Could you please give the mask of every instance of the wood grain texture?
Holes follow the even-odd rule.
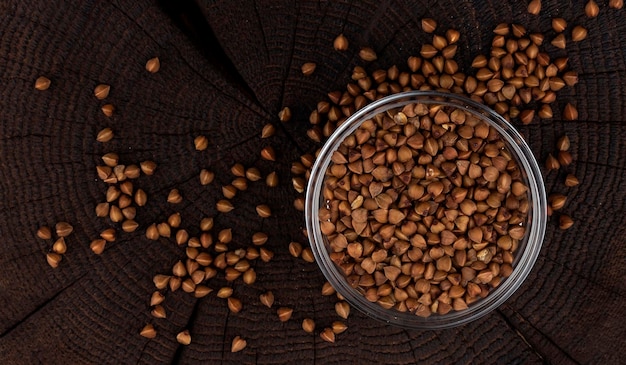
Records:
[[[484,1],[200,1],[175,4],[171,1],[54,2],[33,0],[0,2],[0,286],[0,360],[8,364],[230,363],[291,364],[391,363],[395,364],[440,363],[449,364],[620,363],[619,350],[626,335],[626,266],[626,88],[626,13],[602,7],[596,20],[583,17],[584,1],[544,1],[540,17],[527,15],[525,3]],[[357,54],[360,46],[371,45],[380,57],[368,69],[401,65],[431,37],[418,27],[422,16],[435,18],[443,29],[453,26],[462,32],[457,60],[466,69],[474,56],[488,50],[492,28],[499,22],[520,22],[533,31],[549,31],[551,18],[560,16],[590,29],[587,41],[568,44],[567,51],[546,47],[553,57],[568,56],[571,68],[579,72],[580,84],[560,92],[554,119],[519,127],[540,162],[551,152],[557,139],[566,132],[572,141],[573,165],[545,175],[547,191],[567,193],[569,200],[564,210],[577,222],[569,231],[559,231],[555,217],[549,221],[544,247],[527,281],[506,304],[482,319],[459,328],[437,331],[409,331],[382,325],[353,310],[347,322],[349,329],[332,345],[300,329],[302,318],[314,318],[319,330],[335,321],[334,298],[319,295],[324,278],[315,265],[288,256],[288,242],[302,238],[303,217],[291,206],[295,195],[289,183],[291,162],[317,147],[306,138],[308,114],[328,92],[346,87],[352,67],[360,63]],[[245,304],[240,314],[230,314],[225,303],[213,294],[199,300],[179,291],[166,297],[167,320],[153,320],[148,313],[153,274],[166,272],[185,253],[168,240],[148,241],[143,234],[149,223],[165,220],[173,211],[181,211],[184,225],[193,226],[204,216],[216,216],[216,227],[233,227],[237,244],[243,245],[260,229],[271,235],[268,245],[276,254],[271,263],[256,262],[257,282],[250,286],[236,281],[233,294]],[[140,178],[136,184],[148,192],[149,204],[138,211],[139,230],[122,235],[98,257],[89,250],[89,242],[111,223],[94,217],[94,206],[104,199],[105,184],[97,179],[95,168],[102,153],[117,151],[125,164],[151,159],[158,163],[157,174]],[[258,166],[264,175],[277,170],[282,184],[271,190],[259,182],[234,198],[235,211],[220,215],[214,208],[221,186],[233,179],[228,170],[234,162]],[[50,244],[35,237],[36,228],[63,220],[75,225],[61,266],[54,271],[45,263],[45,253]],[[580,121],[562,121],[560,111],[568,101],[578,105]],[[105,145],[94,142],[97,131],[107,126],[114,129],[116,138]],[[204,167],[216,172],[216,182],[203,188],[196,175]],[[351,41],[347,52],[335,52],[331,41],[341,32]],[[273,310],[260,305],[257,295],[271,289],[277,297]],[[93,88],[100,83],[111,84],[111,93],[104,102],[93,97]],[[280,323],[275,312],[277,305],[295,308],[291,321]],[[137,335],[146,322],[153,322],[159,333],[152,341]],[[165,202],[172,187],[180,188],[185,200],[177,207]],[[278,152],[277,162],[261,161],[259,150],[269,144]],[[243,352],[230,353],[230,340],[239,334],[249,343]],[[258,138],[263,125],[269,122],[277,125],[278,135],[266,140]],[[264,220],[255,215],[254,205],[268,203],[275,215]],[[184,327],[192,331],[192,345],[180,346],[174,338]],[[201,134],[209,136],[209,150],[196,152],[192,140]],[[43,74],[53,81],[49,91],[34,90],[34,80]],[[155,74],[145,72],[145,61],[155,56],[161,59],[161,70]],[[290,123],[280,124],[276,114],[285,105],[295,114]],[[582,184],[567,190],[562,183],[566,173],[574,173]],[[299,69],[304,62],[317,62],[315,74],[305,78]],[[117,107],[113,118],[104,117],[99,108],[106,101]],[[215,288],[227,283],[217,279]]]

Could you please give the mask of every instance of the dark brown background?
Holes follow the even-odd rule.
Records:
[[[146,0],[84,1],[2,0],[0,6],[0,357],[5,364],[234,363],[342,363],[623,363],[626,314],[626,227],[625,210],[626,192],[626,10],[610,10],[602,0],[596,20],[583,17],[584,2],[545,1],[540,17],[527,15],[525,1],[354,1],[242,1],[154,2]],[[546,46],[552,56],[569,56],[571,68],[579,72],[580,84],[559,94],[558,111],[569,101],[578,105],[580,121],[562,121],[557,110],[555,118],[520,128],[540,161],[553,151],[556,139],[566,132],[572,141],[574,165],[545,177],[548,192],[567,192],[570,199],[564,210],[577,222],[569,231],[561,232],[551,218],[543,248],[529,279],[507,303],[481,320],[453,330],[411,331],[384,326],[354,311],[347,322],[350,329],[331,344],[300,330],[301,319],[312,316],[320,329],[336,320],[332,298],[320,296],[323,277],[315,265],[290,258],[286,247],[293,238],[301,241],[302,216],[291,207],[295,195],[288,181],[290,162],[315,147],[305,136],[308,114],[328,91],[344,88],[361,45],[372,45],[380,57],[369,69],[401,64],[430,38],[419,27],[421,17],[434,17],[444,29],[453,26],[462,32],[458,58],[466,69],[474,56],[487,51],[493,26],[500,22],[520,22],[533,31],[550,31],[550,18],[558,15],[589,28],[589,38],[562,51]],[[252,286],[235,283],[235,295],[244,302],[244,310],[233,316],[213,294],[199,301],[180,291],[167,296],[167,320],[153,320],[148,313],[153,274],[167,273],[182,251],[166,240],[151,242],[142,235],[147,224],[162,220],[174,211],[181,211],[184,225],[195,226],[202,216],[215,215],[218,227],[234,227],[235,240],[245,243],[256,229],[268,232],[275,259],[268,264],[257,262],[258,281]],[[151,196],[147,207],[138,211],[139,231],[120,236],[100,257],[93,254],[88,245],[109,223],[94,216],[94,205],[104,199],[105,184],[97,180],[94,168],[101,154],[115,150],[126,164],[152,158],[159,166],[155,175],[137,181]],[[277,169],[283,184],[271,190],[258,183],[234,199],[236,210],[228,215],[218,215],[213,208],[221,185],[231,180],[228,169],[235,161],[258,166],[264,174]],[[45,253],[51,243],[35,238],[37,226],[67,220],[76,227],[60,268],[53,270],[45,263]],[[269,288],[275,292],[278,305],[294,307],[294,318],[285,324],[258,302],[258,295]],[[113,85],[107,101],[116,105],[115,117],[107,118],[98,110],[103,103],[92,96],[98,82]],[[199,185],[196,174],[205,166],[217,172],[216,182],[207,188]],[[94,142],[96,132],[107,125],[115,130],[117,138],[105,145]],[[264,222],[254,214],[253,206],[268,201],[276,214]],[[342,31],[351,40],[348,52],[332,51],[332,39]],[[276,163],[259,160],[259,149],[270,143],[280,154]],[[164,202],[170,188],[179,187],[186,200],[178,207]],[[260,140],[259,131],[266,122],[276,123],[280,133],[268,140]],[[137,335],[146,322],[154,322],[160,335],[151,341]],[[195,152],[192,139],[200,133],[210,136],[209,151]],[[230,354],[230,340],[237,334],[247,339],[248,347],[240,353]],[[187,326],[194,339],[189,347],[178,346],[174,335]],[[275,116],[283,105],[293,108],[294,120],[281,126]],[[162,71],[152,75],[143,70],[147,58],[160,57]],[[582,183],[567,191],[562,184],[565,172],[575,173]],[[42,74],[53,80],[49,91],[34,90],[34,80]],[[314,76],[303,77],[299,67],[310,60],[319,64]]]

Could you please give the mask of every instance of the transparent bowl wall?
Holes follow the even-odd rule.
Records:
[[[546,227],[547,211],[547,203],[545,189],[539,167],[528,145],[514,127],[494,111],[481,104],[459,95],[430,91],[409,91],[388,96],[370,104],[358,111],[344,122],[330,137],[321,150],[312,169],[307,188],[305,213],[306,225],[311,246],[318,265],[326,278],[331,284],[352,306],[371,317],[389,324],[411,329],[427,329],[448,328],[464,324],[484,316],[505,302],[522,284],[530,272],[540,251]],[[321,194],[327,168],[331,162],[331,155],[338,148],[345,138],[354,132],[363,121],[370,119],[377,114],[393,108],[400,108],[407,104],[415,102],[430,104],[439,104],[458,108],[470,112],[491,125],[499,132],[507,147],[517,162],[529,191],[530,208],[526,225],[526,235],[519,243],[515,256],[512,274],[507,278],[485,298],[472,303],[467,310],[453,311],[444,315],[434,314],[426,318],[410,313],[387,309],[369,301],[361,294],[350,286],[342,272],[330,259],[328,241],[321,231],[317,213],[325,201]]]

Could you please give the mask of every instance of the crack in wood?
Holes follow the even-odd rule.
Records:
[[[62,288],[57,292],[37,306],[18,321],[5,329],[0,335],[0,339],[4,338],[27,321],[36,314],[45,308],[57,298],[64,292],[80,281],[87,273],[83,273],[74,280],[67,285]]]
[[[522,332],[513,322],[513,321],[504,314],[501,309],[496,309],[495,311],[504,321],[509,327],[520,339],[523,342],[532,350],[543,363],[549,364],[551,362],[548,358],[535,344],[530,342]],[[563,355],[567,359],[573,364],[580,364],[580,362],[576,361],[571,355],[562,348],[547,335],[536,328],[533,324],[528,321],[518,312],[508,305],[503,306],[519,317],[539,334]]]

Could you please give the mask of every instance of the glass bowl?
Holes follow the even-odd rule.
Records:
[[[306,226],[310,243],[317,263],[326,278],[339,294],[341,294],[350,305],[371,317],[389,324],[412,329],[429,329],[448,328],[464,324],[477,319],[487,314],[505,302],[521,285],[530,273],[540,251],[546,227],[547,211],[547,205],[545,189],[539,167],[528,145],[514,127],[494,111],[481,104],[462,96],[432,91],[409,91],[388,96],[380,99],[359,110],[339,126],[320,150],[311,172],[307,187],[305,212]],[[439,275],[436,282],[428,275],[410,273],[402,267],[403,282],[409,280],[406,276],[410,277],[410,285],[414,287],[407,291],[414,296],[410,302],[411,306],[404,304],[399,304],[394,291],[391,295],[386,295],[384,300],[373,298],[366,298],[367,294],[372,294],[372,290],[367,290],[373,279],[368,277],[366,286],[360,286],[352,275],[350,282],[344,273],[347,269],[340,267],[332,258],[345,257],[349,268],[359,265],[358,272],[363,273],[362,257],[353,260],[354,265],[350,266],[350,255],[339,253],[332,257],[333,251],[337,252],[336,244],[331,249],[331,243],[326,235],[322,233],[320,213],[320,208],[327,208],[330,201],[324,195],[324,186],[330,166],[335,163],[331,161],[333,153],[337,151],[347,137],[352,135],[365,121],[369,121],[367,127],[378,121],[382,128],[384,117],[375,117],[379,114],[389,116],[404,108],[418,110],[415,106],[406,106],[417,103],[425,106],[433,113],[440,108],[445,109],[450,116],[454,109],[467,116],[468,120],[476,120],[483,121],[489,125],[490,134],[496,132],[504,143],[503,149],[508,150],[508,156],[517,163],[517,168],[510,169],[520,171],[514,175],[527,187],[525,198],[529,201],[525,208],[527,214],[521,223],[514,223],[504,229],[510,229],[516,226],[524,227],[522,238],[512,240],[514,253],[507,257],[509,263],[507,276],[499,280],[472,285],[473,290],[478,286],[482,289],[479,296],[469,297],[468,281],[458,282],[459,275],[449,276],[444,279]],[[446,279],[445,287],[440,286],[439,289],[450,288],[450,284],[465,285],[465,298],[470,298],[463,303],[470,303],[466,308],[458,307],[459,311],[449,308],[455,300],[449,298],[453,292],[447,291],[447,298],[440,297],[441,301],[437,297],[443,290],[422,290],[429,295],[418,308],[414,305],[424,292],[416,297],[415,286],[421,278],[421,284],[432,283],[439,285]],[[500,262],[503,254],[494,242],[483,242],[468,240],[466,252],[473,258],[476,252],[481,253],[480,249],[487,247],[494,258],[500,252]],[[421,259],[427,261],[422,263],[427,267],[429,262],[435,262],[430,255],[432,246],[430,245],[422,250],[422,257],[413,262],[409,260],[410,264],[418,263]],[[436,128],[441,132],[449,130],[461,132],[460,126],[450,121]],[[354,243],[372,244],[358,234],[352,232],[348,234]],[[464,268],[456,264],[464,262],[453,258],[450,273],[461,273]],[[486,259],[484,253],[480,260],[486,260],[481,264],[473,264],[478,269],[490,262],[496,262],[495,258]],[[404,256],[398,255],[394,262],[397,268],[399,262],[403,264],[407,262],[405,250]],[[390,265],[387,261],[375,261],[376,270],[383,270],[385,265]],[[376,250],[385,249],[379,238],[378,242],[374,242]],[[361,219],[357,222],[356,213],[350,217],[350,222],[363,224]],[[409,118],[408,122],[420,127],[419,116],[416,122],[414,118]],[[493,268],[498,273],[503,264],[489,266],[486,270]],[[407,211],[407,217],[412,214],[411,210],[418,203],[417,199]],[[388,248],[386,260],[393,256],[392,248]],[[392,290],[396,290],[396,283],[390,279],[389,283]],[[417,236],[408,249],[413,249],[413,242],[424,242]],[[420,151],[413,151],[413,159],[417,161]],[[463,236],[463,231],[455,231],[457,225],[454,225],[453,233]],[[487,184],[483,177],[477,177],[475,181]],[[399,296],[406,297],[407,289],[402,292],[397,292]],[[479,221],[473,215],[469,214],[469,220]],[[426,227],[433,231],[432,219],[429,219],[430,227]],[[419,255],[418,250],[413,250],[416,259]],[[405,119],[400,118],[401,124],[407,123]],[[400,226],[404,221],[396,222],[396,226]],[[446,251],[446,255],[450,252],[449,248],[443,247]],[[425,312],[425,306],[430,310],[431,314]],[[447,192],[454,187],[448,184]],[[371,225],[371,213],[367,222]],[[509,196],[511,191],[501,195]],[[453,227],[448,219],[448,227]],[[390,273],[398,270],[390,268]],[[485,232],[494,229],[487,227]],[[468,260],[463,266],[470,265]],[[376,272],[374,277],[381,278]],[[425,259],[427,251],[429,259]],[[336,237],[332,232],[330,237]],[[437,124],[433,119],[432,125]],[[347,147],[342,146],[344,152]],[[421,182],[414,177],[414,181]],[[435,206],[442,206],[441,202]],[[377,291],[379,286],[374,285]],[[424,160],[429,160],[427,155]],[[440,172],[440,177],[445,178]],[[492,241],[494,236],[489,236]],[[385,287],[385,292],[390,288]],[[434,200],[433,194],[430,200]],[[361,228],[356,230],[365,231]],[[435,243],[437,238],[432,239]],[[474,249],[473,253],[469,252]]]

